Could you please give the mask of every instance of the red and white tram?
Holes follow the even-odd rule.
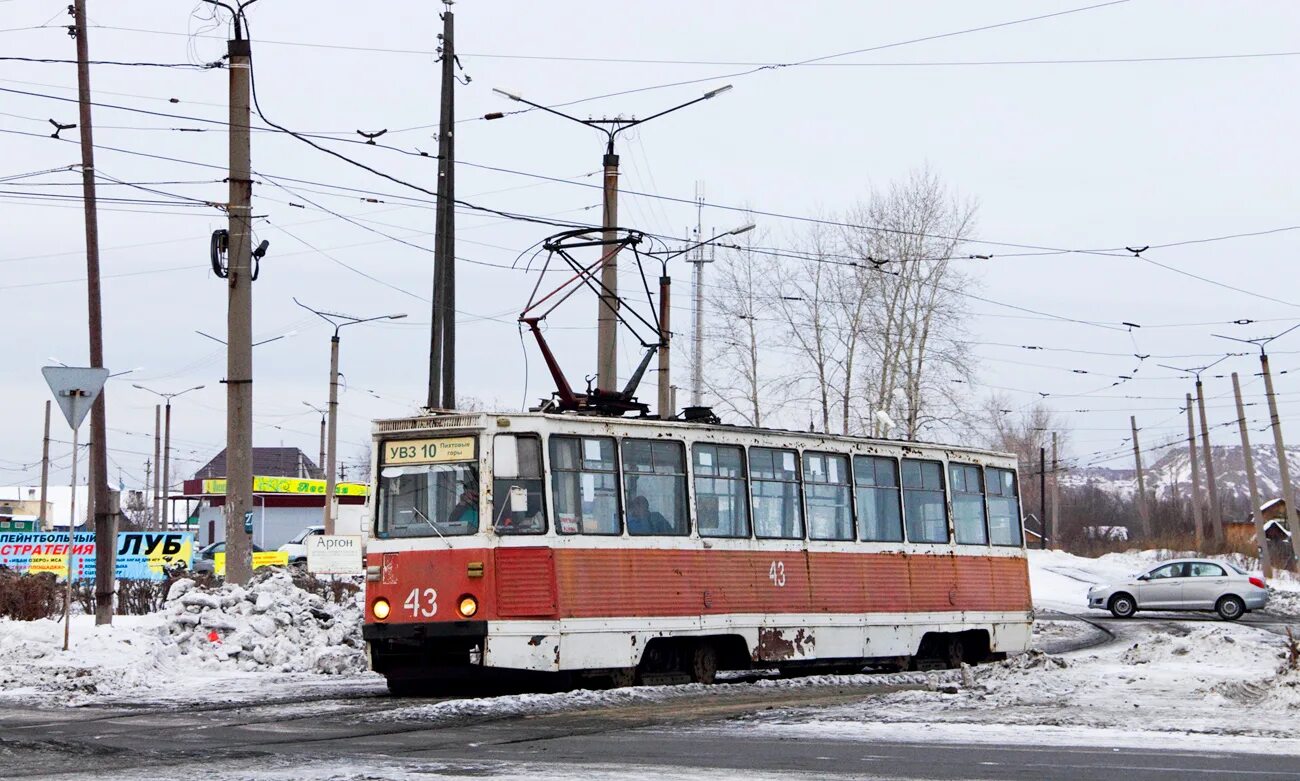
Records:
[[[365,627],[372,664],[398,693],[479,675],[564,673],[625,683],[666,677],[711,681],[717,669],[944,665],[995,658],[1028,648],[1032,615],[1014,457],[977,449],[674,421],[529,413],[434,415],[376,422],[372,537],[368,544]]]

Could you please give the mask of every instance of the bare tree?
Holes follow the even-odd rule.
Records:
[[[915,438],[923,427],[938,424],[957,425],[963,417],[959,384],[970,377],[966,346],[961,339],[966,312],[963,289],[972,282],[952,266],[952,258],[973,232],[975,204],[959,201],[930,170],[919,170],[851,210],[845,222],[854,226],[844,230],[844,245],[860,269],[870,269],[876,281],[864,328],[872,358],[864,367],[863,384],[870,408],[893,413],[905,438]],[[872,434],[888,434],[878,422],[872,421]]]
[[[983,418],[987,426],[986,441],[990,448],[1016,455],[1019,463],[1022,512],[1038,514],[1042,498],[1039,479],[1040,453],[1045,452],[1047,459],[1051,458],[1052,433],[1056,431],[1058,452],[1063,455],[1068,449],[1069,431],[1064,420],[1040,401],[1027,408],[1016,409],[1005,395],[995,394],[985,402]]]
[[[706,392],[713,398],[715,409],[721,414],[730,413],[750,425],[758,426],[778,412],[785,402],[785,390],[791,379],[777,371],[772,348],[776,342],[772,301],[771,259],[755,250],[748,236],[745,248],[725,250],[710,273],[713,280],[708,288],[709,322],[705,332],[708,353],[703,380]]]

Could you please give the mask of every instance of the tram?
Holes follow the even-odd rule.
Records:
[[[778,668],[784,671],[940,667],[993,659],[1028,649],[1032,612],[1014,456],[977,449],[691,422],[536,413],[430,415],[375,422],[373,532],[367,548],[364,634],[373,667],[397,694],[426,690],[441,683],[516,676],[619,684],[666,680],[712,681],[719,670]]]

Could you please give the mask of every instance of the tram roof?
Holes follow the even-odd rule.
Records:
[[[887,438],[878,438],[743,425],[649,418],[625,418],[613,416],[534,412],[501,412],[481,411],[436,413],[398,418],[375,419],[373,432],[377,435],[487,428],[491,420],[504,418],[512,420],[542,420],[552,423],[576,423],[582,426],[625,426],[629,428],[655,428],[660,429],[794,437],[804,440],[832,441],[861,445],[947,449],[998,457],[1017,458],[1012,453],[960,444]]]

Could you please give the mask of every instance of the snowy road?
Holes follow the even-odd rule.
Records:
[[[1081,612],[1081,595],[1090,583],[1141,562],[1141,555],[1083,559],[1052,552],[1030,556],[1036,607],[1035,652],[1003,663],[947,673],[839,676],[464,699],[397,700],[386,697],[381,679],[365,672],[324,675],[302,671],[238,669],[228,660],[180,654],[158,639],[158,622],[145,616],[93,635],[86,627],[80,653],[69,657],[52,650],[43,626],[8,626],[9,662],[0,662],[0,777],[105,781],[113,779],[372,781],[441,778],[753,779],[802,778],[1083,779],[1216,777],[1300,780],[1300,671],[1286,670],[1283,631],[1300,620],[1277,612],[1255,614],[1234,625],[1189,614],[1146,614],[1120,622],[1099,611]],[[1280,602],[1295,605],[1294,590]]]

